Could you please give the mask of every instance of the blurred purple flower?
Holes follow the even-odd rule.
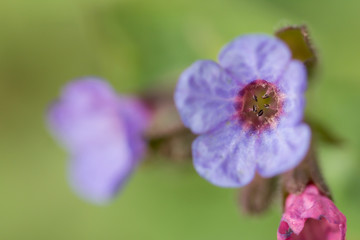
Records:
[[[340,212],[332,201],[326,197],[321,195],[319,191],[315,185],[309,185],[300,195],[290,194],[286,200],[285,210],[278,230],[277,237],[278,240],[345,240],[346,228],[346,217]]]
[[[69,176],[70,182],[75,191],[84,198],[92,202],[101,204],[111,200],[124,184],[133,171],[139,161],[144,154],[146,147],[141,135],[149,123],[150,115],[148,111],[140,101],[132,97],[118,96],[108,83],[100,79],[88,77],[71,82],[63,90],[60,99],[52,105],[48,113],[48,120],[51,130],[70,153]]]
[[[256,171],[263,177],[270,177],[286,171],[296,166],[304,157],[309,147],[311,132],[308,126],[302,123],[305,102],[304,95],[307,85],[306,69],[302,63],[291,58],[291,53],[286,44],[276,38],[265,35],[246,35],[237,38],[223,48],[219,56],[219,64],[209,60],[201,60],[196,62],[183,72],[179,80],[175,93],[175,102],[183,123],[195,133],[201,135],[193,142],[192,149],[195,168],[200,175],[212,183],[222,187],[239,187],[247,184],[252,180]]]

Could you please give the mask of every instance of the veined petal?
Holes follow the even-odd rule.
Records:
[[[179,80],[175,93],[175,103],[181,118],[185,126],[189,127],[194,133],[200,134],[211,130],[220,123],[226,121],[235,112],[234,103],[234,98],[239,90],[239,89],[234,82],[223,70],[218,64],[212,61],[205,60],[196,62],[183,72]]]
[[[279,88],[281,92],[289,96],[296,97],[300,96],[298,95],[303,95],[307,88],[307,71],[305,65],[301,62],[296,60],[292,60],[288,65],[285,72],[283,74],[278,80],[276,83]]]
[[[194,167],[200,175],[215,185],[223,187],[240,187],[245,185],[253,179],[255,173],[254,148],[254,137],[247,135],[236,122],[227,122],[217,129],[209,133],[199,136],[193,143],[192,147]]]
[[[257,170],[262,177],[271,177],[291,169],[299,164],[305,156],[309,148],[311,137],[311,129],[305,124],[301,124],[297,126],[286,128],[278,128],[274,130],[270,130],[262,133],[259,138],[257,143],[258,147],[256,152],[257,164]]]
[[[305,93],[307,86],[307,76],[306,69],[303,63],[295,60],[291,61],[286,70],[282,76],[278,81],[277,84],[280,90],[284,95],[284,104],[282,110],[282,114],[279,126],[293,126],[297,124],[303,120],[305,104],[306,102],[305,97]]]
[[[287,127],[292,127],[298,124],[303,121],[304,115],[304,111],[306,103],[305,97],[302,95],[297,96],[299,97],[285,97],[283,103],[281,115],[279,119],[279,123],[278,126],[286,128]]]
[[[291,53],[287,45],[277,38],[267,35],[255,34],[238,37],[223,48],[219,55],[219,64],[233,77],[235,81],[243,86],[257,79],[265,80],[269,82],[276,82],[284,71],[291,58]]]

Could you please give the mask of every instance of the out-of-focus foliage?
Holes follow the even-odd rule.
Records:
[[[308,23],[319,57],[319,70],[308,94],[307,115],[322,122],[346,142],[339,148],[324,144],[319,145],[320,162],[338,208],[348,217],[348,239],[360,239],[360,230],[357,226],[360,221],[360,186],[358,177],[360,150],[360,115],[357,105],[360,87],[360,72],[358,56],[360,37],[358,15],[359,2],[353,1],[305,1],[267,0],[242,1],[226,0],[204,1],[176,0],[172,1],[158,0],[12,0],[0,2],[0,210],[0,239],[32,239],[36,240],[77,239],[207,239],[264,239],[275,238],[281,214],[279,204],[261,218],[250,218],[240,214],[236,205],[236,191],[218,188],[211,185],[197,175],[190,164],[169,162],[165,159],[156,159],[143,165],[114,203],[104,208],[93,206],[84,202],[72,193],[66,181],[66,153],[55,143],[46,130],[44,112],[50,102],[56,97],[61,86],[71,79],[86,75],[97,75],[110,80],[118,91],[132,93],[143,90],[155,84],[175,84],[178,74],[195,60],[201,58],[216,59],[219,48],[238,35],[251,32],[266,32],[270,34],[280,27],[290,24]]]

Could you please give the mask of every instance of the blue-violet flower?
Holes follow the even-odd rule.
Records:
[[[219,55],[219,64],[209,60],[201,60],[196,62],[182,73],[175,91],[175,102],[183,123],[195,133],[200,135],[192,144],[193,161],[195,168],[200,175],[212,183],[222,187],[239,187],[248,184],[257,172],[264,177],[271,177],[295,167],[304,157],[309,147],[311,132],[308,126],[302,122],[305,103],[304,93],[307,85],[307,76],[305,66],[299,61],[292,59],[291,53],[287,45],[277,38],[266,35],[255,34],[242,36],[237,38],[223,48]]]
[[[70,184],[79,195],[88,200],[95,203],[104,203],[112,199],[129,177],[143,155],[146,147],[145,143],[142,138],[142,134],[149,122],[150,114],[146,107],[138,100],[132,97],[118,96],[108,83],[100,79],[88,77],[71,82],[63,89],[60,99],[52,105],[48,113],[48,120],[51,130],[70,153],[69,176]]]

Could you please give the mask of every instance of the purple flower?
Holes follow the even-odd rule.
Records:
[[[148,124],[150,116],[148,110],[135,98],[120,96],[116,94],[109,84],[102,80],[95,78],[84,78],[69,83],[63,90],[60,99],[51,106],[48,115],[48,120],[51,130],[69,152],[70,156],[69,173],[70,182],[75,191],[84,198],[95,203],[103,203],[109,201],[120,189],[134,170],[145,151],[146,146],[142,138],[142,134]]]
[[[285,210],[278,230],[277,237],[278,240],[344,240],[346,232],[346,217],[340,212],[332,201],[326,197],[321,195],[319,191],[315,185],[310,185],[299,195],[291,194],[287,197],[286,202]]]
[[[304,65],[300,62],[291,58],[291,53],[286,44],[276,38],[265,35],[246,35],[237,38],[222,49],[219,58],[219,64],[209,60],[201,60],[196,62],[183,72],[179,80],[175,93],[175,102],[183,123],[195,133],[200,135],[193,143],[192,147],[194,166],[198,173],[213,184],[223,187],[238,187],[248,184],[253,178],[256,171],[263,177],[270,177],[286,171],[296,166],[303,158],[308,150],[311,134],[309,127],[302,122],[305,103],[304,94],[307,85],[306,70]]]

